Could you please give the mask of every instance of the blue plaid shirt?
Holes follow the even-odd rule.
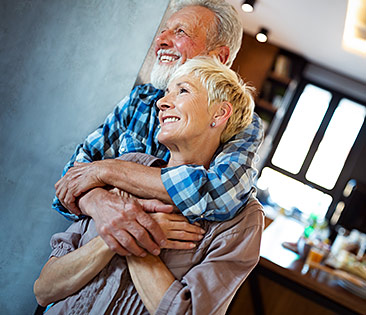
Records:
[[[251,125],[217,150],[208,170],[202,166],[194,165],[183,165],[175,167],[163,168],[161,172],[162,181],[168,193],[175,204],[191,223],[201,219],[213,221],[222,221],[231,219],[248,200],[254,190],[254,179],[257,173],[254,164],[256,158],[256,152],[262,140],[263,135],[261,123],[259,118],[255,113]],[[168,162],[170,154],[167,148],[157,141],[157,136],[160,131],[156,101],[164,95],[163,91],[155,88],[150,84],[137,86],[129,96],[122,100],[99,128],[88,136],[84,142],[78,146],[70,161],[64,168],[63,176],[75,161],[86,162],[117,157],[130,152],[143,152],[161,158]],[[63,207],[56,196],[52,207],[69,219],[78,219],[77,215],[71,214]]]

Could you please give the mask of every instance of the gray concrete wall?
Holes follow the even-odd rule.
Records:
[[[101,123],[117,102],[125,96],[131,89],[169,1],[165,0],[143,1],[128,0],[0,0],[0,205],[0,289],[0,314],[32,314],[36,306],[32,286],[49,254],[49,238],[54,232],[64,230],[70,223],[50,208],[54,192],[54,184],[60,176],[62,169],[78,143]]]

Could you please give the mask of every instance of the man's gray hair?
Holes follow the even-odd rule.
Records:
[[[211,30],[210,29],[207,35],[207,49],[212,50],[221,46],[229,46],[230,52],[226,65],[231,66],[240,48],[243,34],[243,28],[237,12],[233,6],[223,0],[173,0],[171,6],[173,14],[174,13],[187,6],[202,6],[212,11],[215,15],[215,24]]]

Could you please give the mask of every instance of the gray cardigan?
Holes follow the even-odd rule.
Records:
[[[215,222],[201,221],[201,225],[206,231],[204,238],[198,243],[197,248],[190,250],[177,250],[165,249],[161,251],[160,257],[174,275],[176,280],[167,291],[160,303],[156,314],[224,314],[237,290],[257,263],[259,259],[259,251],[264,217],[261,205],[256,199],[252,199],[248,204],[234,219],[224,222]],[[45,314],[148,314],[132,282],[124,257],[116,255],[112,259],[101,272],[82,289],[74,294],[54,304]],[[93,219],[87,218],[74,223],[64,232],[53,235],[51,245],[53,249],[51,256],[60,257],[84,245],[98,235],[95,226]],[[130,153],[122,157],[124,159],[146,165],[159,164],[160,160],[142,153]]]

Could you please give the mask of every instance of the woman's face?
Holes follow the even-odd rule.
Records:
[[[172,146],[189,145],[193,145],[203,138],[209,129],[212,118],[211,111],[208,106],[208,96],[207,91],[202,85],[199,79],[192,75],[187,75],[176,79],[169,84],[165,96],[158,101],[157,105],[159,109],[159,119],[161,126],[161,130],[158,137],[159,141],[171,149]]]

